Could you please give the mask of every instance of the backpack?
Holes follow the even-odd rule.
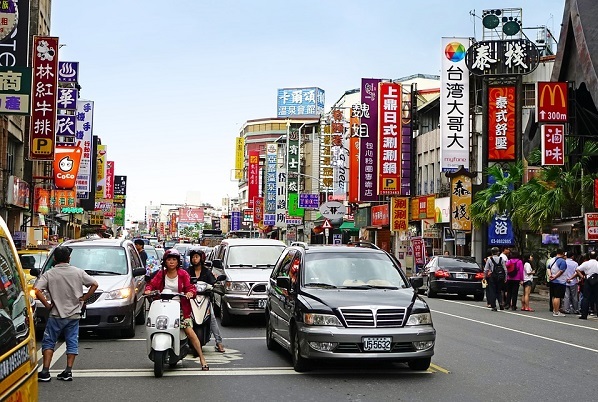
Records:
[[[513,259],[506,261],[507,273],[510,275],[508,276],[513,276],[515,273],[516,263],[514,259]]]
[[[492,262],[494,267],[493,268],[493,275],[495,275],[496,279],[500,281],[504,281],[506,277],[506,275],[503,263],[502,264],[502,259],[499,258],[499,260],[497,263],[493,257],[489,257]]]

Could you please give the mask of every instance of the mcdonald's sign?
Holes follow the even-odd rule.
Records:
[[[536,122],[568,122],[568,82],[536,82]]]

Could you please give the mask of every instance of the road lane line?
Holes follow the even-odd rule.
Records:
[[[598,349],[595,349],[559,340],[550,338],[543,336],[499,325],[485,322],[478,320],[449,313],[433,310],[431,311],[435,314],[440,314],[445,315],[480,324],[505,330],[529,336],[569,346],[593,352],[598,353]]]
[[[59,349],[55,349],[54,352],[50,366],[51,369],[58,360],[59,358],[63,356],[66,350],[66,343],[64,342],[57,348]]]
[[[144,338],[132,338],[128,339],[80,339],[80,342],[113,342],[118,341],[116,342],[124,341],[122,342],[139,341],[145,341],[148,339]],[[224,340],[266,340],[265,336],[261,336],[263,337],[234,337],[232,338],[224,337]]]
[[[504,313],[539,320],[573,327],[591,330],[594,331],[598,331],[598,328],[590,327],[582,325],[570,323],[562,321],[558,321],[553,319],[549,319],[528,314],[524,314],[505,310],[500,312]],[[450,300],[443,300],[445,302],[464,305],[477,308],[485,309],[490,311],[490,309],[484,306],[474,305],[468,303]],[[577,315],[572,315],[570,316],[577,317]]]

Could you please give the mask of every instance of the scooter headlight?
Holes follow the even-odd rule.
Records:
[[[168,317],[166,316],[158,316],[156,320],[156,329],[160,330],[164,330],[167,329],[168,325]]]

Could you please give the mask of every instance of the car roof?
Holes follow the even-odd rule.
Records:
[[[250,238],[238,238],[236,239],[226,239],[222,240],[221,245],[237,246],[240,245],[257,245],[261,246],[264,245],[276,245],[286,247],[285,243],[279,240],[270,239]]]
[[[88,239],[84,238],[83,239],[69,240],[62,243],[61,246],[77,247],[80,246],[87,246],[91,245],[103,247],[114,246],[123,246],[131,241],[125,239],[105,238],[92,238]]]
[[[341,252],[346,253],[370,253],[387,254],[383,250],[374,248],[364,247],[357,247],[342,245],[309,245],[309,247],[305,248],[301,246],[289,246],[295,249],[304,250],[306,254],[315,253],[337,253]]]

